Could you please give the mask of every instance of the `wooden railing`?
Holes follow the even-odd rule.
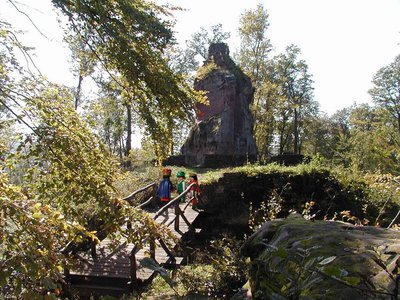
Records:
[[[138,194],[147,190],[151,188],[153,188],[153,194],[149,199],[137,206],[137,208],[142,208],[150,204],[151,202],[151,200],[153,200],[155,196],[155,190],[157,186],[158,185],[154,182],[153,182],[144,187],[141,188],[135,191],[129,195],[123,198],[122,199],[127,201],[131,203],[131,202]]]
[[[155,198],[157,183],[153,182],[133,192],[129,195],[121,199],[127,201],[132,204],[132,201],[137,195],[150,189],[153,189],[152,194],[148,199],[139,205],[136,206],[136,208],[143,208],[149,205]],[[91,255],[94,260],[97,256],[96,251],[97,242],[93,240],[92,239],[90,246]],[[127,220],[126,223],[128,229],[131,229],[131,225],[130,220]]]
[[[187,208],[193,200],[198,196],[195,188],[192,197],[186,200],[187,202],[183,209],[181,209],[179,204],[182,197],[186,198],[186,195],[198,184],[192,183],[180,194],[168,202],[155,213],[153,220],[155,221],[166,212],[169,208],[174,207],[174,217],[170,220],[167,219],[159,223],[167,227],[174,223],[174,229],[179,232],[180,216],[187,225],[190,231],[194,229],[192,224],[187,219],[184,214]],[[140,193],[152,188],[153,189],[152,194],[148,199],[135,207],[142,209],[150,204],[156,197],[156,191],[157,183],[152,183],[139,189],[122,199],[131,202]],[[135,245],[130,254],[130,267],[131,289],[135,289],[138,283],[137,276],[137,263],[136,254],[140,249],[138,245]],[[159,237],[157,240],[159,244],[163,249],[169,258],[168,261],[175,264],[176,259],[172,251],[168,247],[166,243]],[[151,237],[141,243],[143,246],[147,241],[149,244],[149,252],[152,259],[156,261],[156,242],[155,238]],[[90,249],[92,258],[96,260],[96,242],[92,240]],[[131,229],[130,220],[127,220],[127,230]],[[64,270],[65,275],[69,275],[69,270],[65,267]],[[64,248],[66,249],[71,242],[70,243]]]
[[[155,221],[161,216],[170,208],[174,207],[174,217],[170,220],[166,219],[166,220],[160,223],[167,227],[174,223],[174,229],[179,232],[179,228],[180,216],[188,226],[190,230],[194,230],[193,226],[187,219],[184,214],[185,211],[188,206],[198,195],[196,195],[196,188],[192,197],[188,200],[185,206],[182,211],[179,205],[181,197],[185,197],[191,190],[191,189],[197,185],[196,183],[192,183],[180,194],[168,202],[155,213],[153,220]],[[137,244],[132,250],[130,255],[130,259],[131,289],[135,289],[137,286],[137,266],[136,253],[140,250]],[[170,261],[175,264],[176,258],[165,242],[160,238],[156,239],[168,256]],[[155,253],[156,249],[156,242],[155,238],[151,237],[148,242],[149,242],[149,253],[151,258],[157,262]],[[145,244],[145,240],[141,245]]]

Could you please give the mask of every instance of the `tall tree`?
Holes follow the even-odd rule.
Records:
[[[333,152],[331,156],[324,156],[327,158],[332,159],[334,164],[345,165],[343,166],[348,167],[350,163],[348,159],[347,154],[350,150],[350,126],[350,119],[351,113],[353,108],[345,108],[338,111],[331,116],[329,121],[331,125],[330,127],[331,135],[331,148]]]
[[[279,93],[286,101],[286,105],[281,108],[281,114],[286,114],[285,110],[290,111],[290,121],[292,124],[284,128],[289,129],[292,137],[292,151],[297,154],[301,154],[302,138],[307,118],[318,113],[318,105],[313,99],[313,83],[312,76],[308,70],[308,66],[305,61],[299,58],[301,51],[296,45],[291,45],[286,48],[286,52],[277,56],[274,60],[273,82],[279,86]],[[282,139],[286,134],[280,132],[281,143],[285,142]],[[282,121],[289,121],[285,116]],[[281,151],[283,150],[281,146]]]
[[[128,96],[139,115],[144,122],[146,131],[159,146],[161,150],[157,152],[159,160],[170,154],[171,147],[164,147],[162,140],[172,140],[167,136],[170,131],[167,127],[171,122],[164,119],[186,119],[192,110],[194,102],[198,96],[181,76],[172,71],[163,57],[163,52],[169,44],[173,42],[172,36],[171,23],[161,18],[162,14],[169,14],[165,8],[142,0],[108,0],[100,2],[94,1],[78,1],[52,0],[53,4],[67,16],[69,29],[79,35],[86,30],[90,33],[86,40],[86,44],[109,74],[120,86]]]
[[[259,154],[261,160],[265,159],[270,153],[270,148],[273,137],[273,130],[274,118],[273,113],[276,95],[274,86],[268,78],[269,54],[272,48],[270,41],[267,37],[267,31],[269,26],[268,13],[260,3],[255,10],[247,10],[241,15],[239,33],[241,41],[238,58],[240,66],[246,74],[250,77],[255,88],[254,101],[252,105],[252,110],[255,122],[253,130]]]
[[[400,55],[395,57],[393,62],[387,66],[381,68],[374,76],[372,81],[375,86],[369,90],[370,96],[371,94],[373,100],[378,106],[382,107],[388,111],[392,116],[396,124],[397,130],[400,135]]]
[[[65,37],[65,39],[68,43],[71,51],[72,69],[73,74],[77,77],[77,85],[75,89],[74,104],[76,110],[82,102],[82,88],[83,82],[86,77],[91,75],[94,71],[95,65],[96,60],[94,54],[90,50],[87,44],[87,40],[89,33],[86,29],[86,31],[77,35],[72,35],[70,34]]]
[[[200,56],[203,61],[206,61],[208,57],[208,50],[211,43],[218,43],[225,42],[230,36],[230,32],[224,32],[221,24],[220,23],[210,27],[210,30],[200,26],[200,30],[192,34],[190,39],[186,41],[186,45],[190,52],[189,53]]]
[[[268,61],[268,56],[272,49],[270,41],[267,37],[267,31],[270,25],[268,18],[269,16],[266,9],[264,9],[263,5],[259,4],[255,10],[246,10],[244,14],[241,15],[240,22],[239,33],[241,41],[239,53],[239,62],[241,67],[252,79],[254,83],[258,86],[262,83],[266,75],[266,69]]]
[[[331,141],[332,137],[331,132],[332,124],[328,116],[324,115],[320,115],[318,116],[313,116],[307,120],[307,125],[304,131],[303,146],[303,150],[302,150],[305,155],[319,155],[323,157],[331,158],[333,153],[331,146],[333,145]]]
[[[94,128],[111,153],[118,156],[122,162],[122,160],[126,152],[126,142],[127,134],[126,123],[127,113],[124,107],[120,89],[115,84],[115,82],[104,79],[97,79],[100,88],[98,98],[94,99],[90,102],[89,109],[85,111],[89,119],[93,120]]]

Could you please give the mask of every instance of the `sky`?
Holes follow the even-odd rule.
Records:
[[[182,44],[202,27],[207,29],[221,22],[224,31],[232,33],[228,43],[232,54],[238,47],[240,41],[237,33],[240,17],[246,10],[255,9],[261,3],[269,14],[269,26],[267,33],[274,48],[273,55],[284,52],[285,47],[291,44],[297,45],[301,50],[300,58],[305,60],[309,67],[309,72],[313,75],[315,100],[319,102],[321,111],[331,114],[354,103],[371,103],[368,91],[372,86],[372,78],[379,69],[393,62],[395,57],[400,54],[400,0],[228,0],[156,0],[157,4],[171,3],[187,10],[174,13],[177,20],[175,29],[177,40]],[[75,86],[76,81],[70,73],[68,64],[69,56],[68,48],[62,41],[62,31],[58,25],[50,0],[16,0],[19,8],[27,13],[46,37],[38,33],[26,17],[18,12],[7,0],[0,0],[0,18],[9,22],[17,29],[27,30],[22,40],[25,44],[37,47],[35,61],[42,73],[52,80]]]

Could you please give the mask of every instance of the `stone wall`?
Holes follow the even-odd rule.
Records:
[[[232,228],[239,232],[244,232],[249,229],[250,203],[253,211],[261,213],[253,216],[258,221],[262,220],[262,213],[261,206],[275,201],[279,209],[278,218],[286,217],[292,210],[302,213],[306,203],[313,200],[314,204],[309,214],[315,214],[315,219],[332,219],[336,214],[339,219],[341,211],[349,211],[352,216],[357,216],[361,221],[365,218],[374,221],[379,213],[379,208],[364,201],[365,197],[363,190],[348,190],[331,176],[330,172],[315,172],[301,175],[288,173],[257,174],[253,176],[240,173],[226,173],[216,182],[209,184],[201,184],[202,194],[202,211],[198,226],[203,228],[205,232],[230,230]],[[386,207],[385,213],[381,214],[380,221],[381,226],[387,226],[394,218],[399,208],[395,204],[392,208]]]

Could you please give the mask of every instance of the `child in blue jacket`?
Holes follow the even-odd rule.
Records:
[[[171,181],[170,180],[171,173],[171,169],[163,169],[163,178],[160,183],[157,192],[157,196],[160,198],[161,202],[167,202],[171,200],[171,191],[173,190],[173,186]]]

